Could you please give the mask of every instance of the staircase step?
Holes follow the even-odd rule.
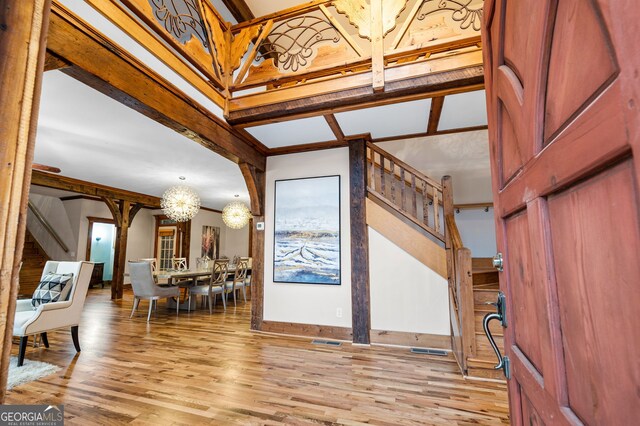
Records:
[[[482,306],[486,307],[486,309],[490,309],[491,306],[487,307],[486,302],[496,303],[498,295],[498,289],[475,289],[475,287],[473,291],[474,297],[474,304],[476,308],[482,310]]]
[[[489,269],[472,269],[473,281],[474,286],[486,284],[493,284],[499,282],[498,272],[493,268]]]
[[[474,317],[475,333],[484,336],[483,326],[482,325],[484,316],[488,313],[495,312],[495,307],[492,311],[488,312],[480,311],[476,311]],[[489,329],[493,335],[502,336],[504,331],[502,325],[497,321],[491,321],[489,324]]]
[[[484,334],[480,335],[476,334],[475,336],[476,344],[476,352],[474,358],[483,360],[490,361],[496,360],[496,355],[487,338]],[[503,336],[494,336],[495,341],[502,354],[504,355],[504,340]]]
[[[467,373],[469,377],[485,378],[506,381],[502,370],[495,370],[494,367],[498,360],[493,360],[489,361],[481,359],[473,358],[469,358],[467,361],[467,366],[468,368]]]

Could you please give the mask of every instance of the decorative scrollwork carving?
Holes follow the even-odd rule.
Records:
[[[197,38],[202,44],[205,49],[209,51],[209,44],[207,40],[206,32],[197,2],[199,0],[148,0],[153,9],[154,15],[157,21],[174,37],[184,45],[193,37]]]
[[[426,11],[421,11],[416,18],[419,20],[424,20],[427,16],[444,10],[448,10],[452,11],[452,19],[455,21],[460,23],[460,29],[465,30],[471,27],[476,31],[480,31],[481,27],[483,10],[482,6],[475,8],[469,6],[474,0],[425,0],[424,5],[429,4],[438,3],[437,8],[433,8]]]
[[[264,49],[257,59],[262,60],[271,57],[275,57],[275,63],[281,70],[294,72],[308,65],[308,61],[315,53],[312,47],[318,43],[326,41],[340,42],[341,36],[329,21],[313,16],[306,15],[288,19],[273,28],[262,44]]]

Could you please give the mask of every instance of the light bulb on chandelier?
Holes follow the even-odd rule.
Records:
[[[235,229],[240,229],[247,225],[251,216],[250,211],[244,203],[237,201],[235,201],[228,204],[223,208],[222,215],[223,222],[230,228]],[[235,197],[239,197],[239,195],[235,195]]]
[[[169,188],[164,192],[161,201],[161,207],[166,216],[177,222],[185,222],[190,220],[198,213],[201,204],[198,194],[191,188],[185,185],[177,185]],[[185,177],[180,175],[179,180],[185,180]]]

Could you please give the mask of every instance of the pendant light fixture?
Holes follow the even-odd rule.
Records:
[[[178,222],[185,222],[190,220],[198,213],[201,204],[198,194],[191,188],[185,185],[177,185],[171,187],[164,192],[161,201],[161,207],[165,215],[169,218]],[[183,181],[187,179],[183,175],[178,178]]]
[[[251,216],[250,211],[244,203],[237,201],[235,201],[228,204],[223,208],[222,215],[223,222],[230,228],[235,229],[240,229],[247,225]],[[235,195],[236,199],[240,195]]]

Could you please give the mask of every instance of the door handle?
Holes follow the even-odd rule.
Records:
[[[502,355],[493,337],[489,328],[489,323],[494,320],[500,321],[501,325],[505,328],[507,327],[506,308],[506,299],[503,293],[499,291],[497,303],[491,303],[496,306],[497,312],[486,314],[483,319],[483,330],[488,340],[498,359],[498,364],[494,366],[494,369],[503,371],[508,380],[510,377],[509,358]]]

